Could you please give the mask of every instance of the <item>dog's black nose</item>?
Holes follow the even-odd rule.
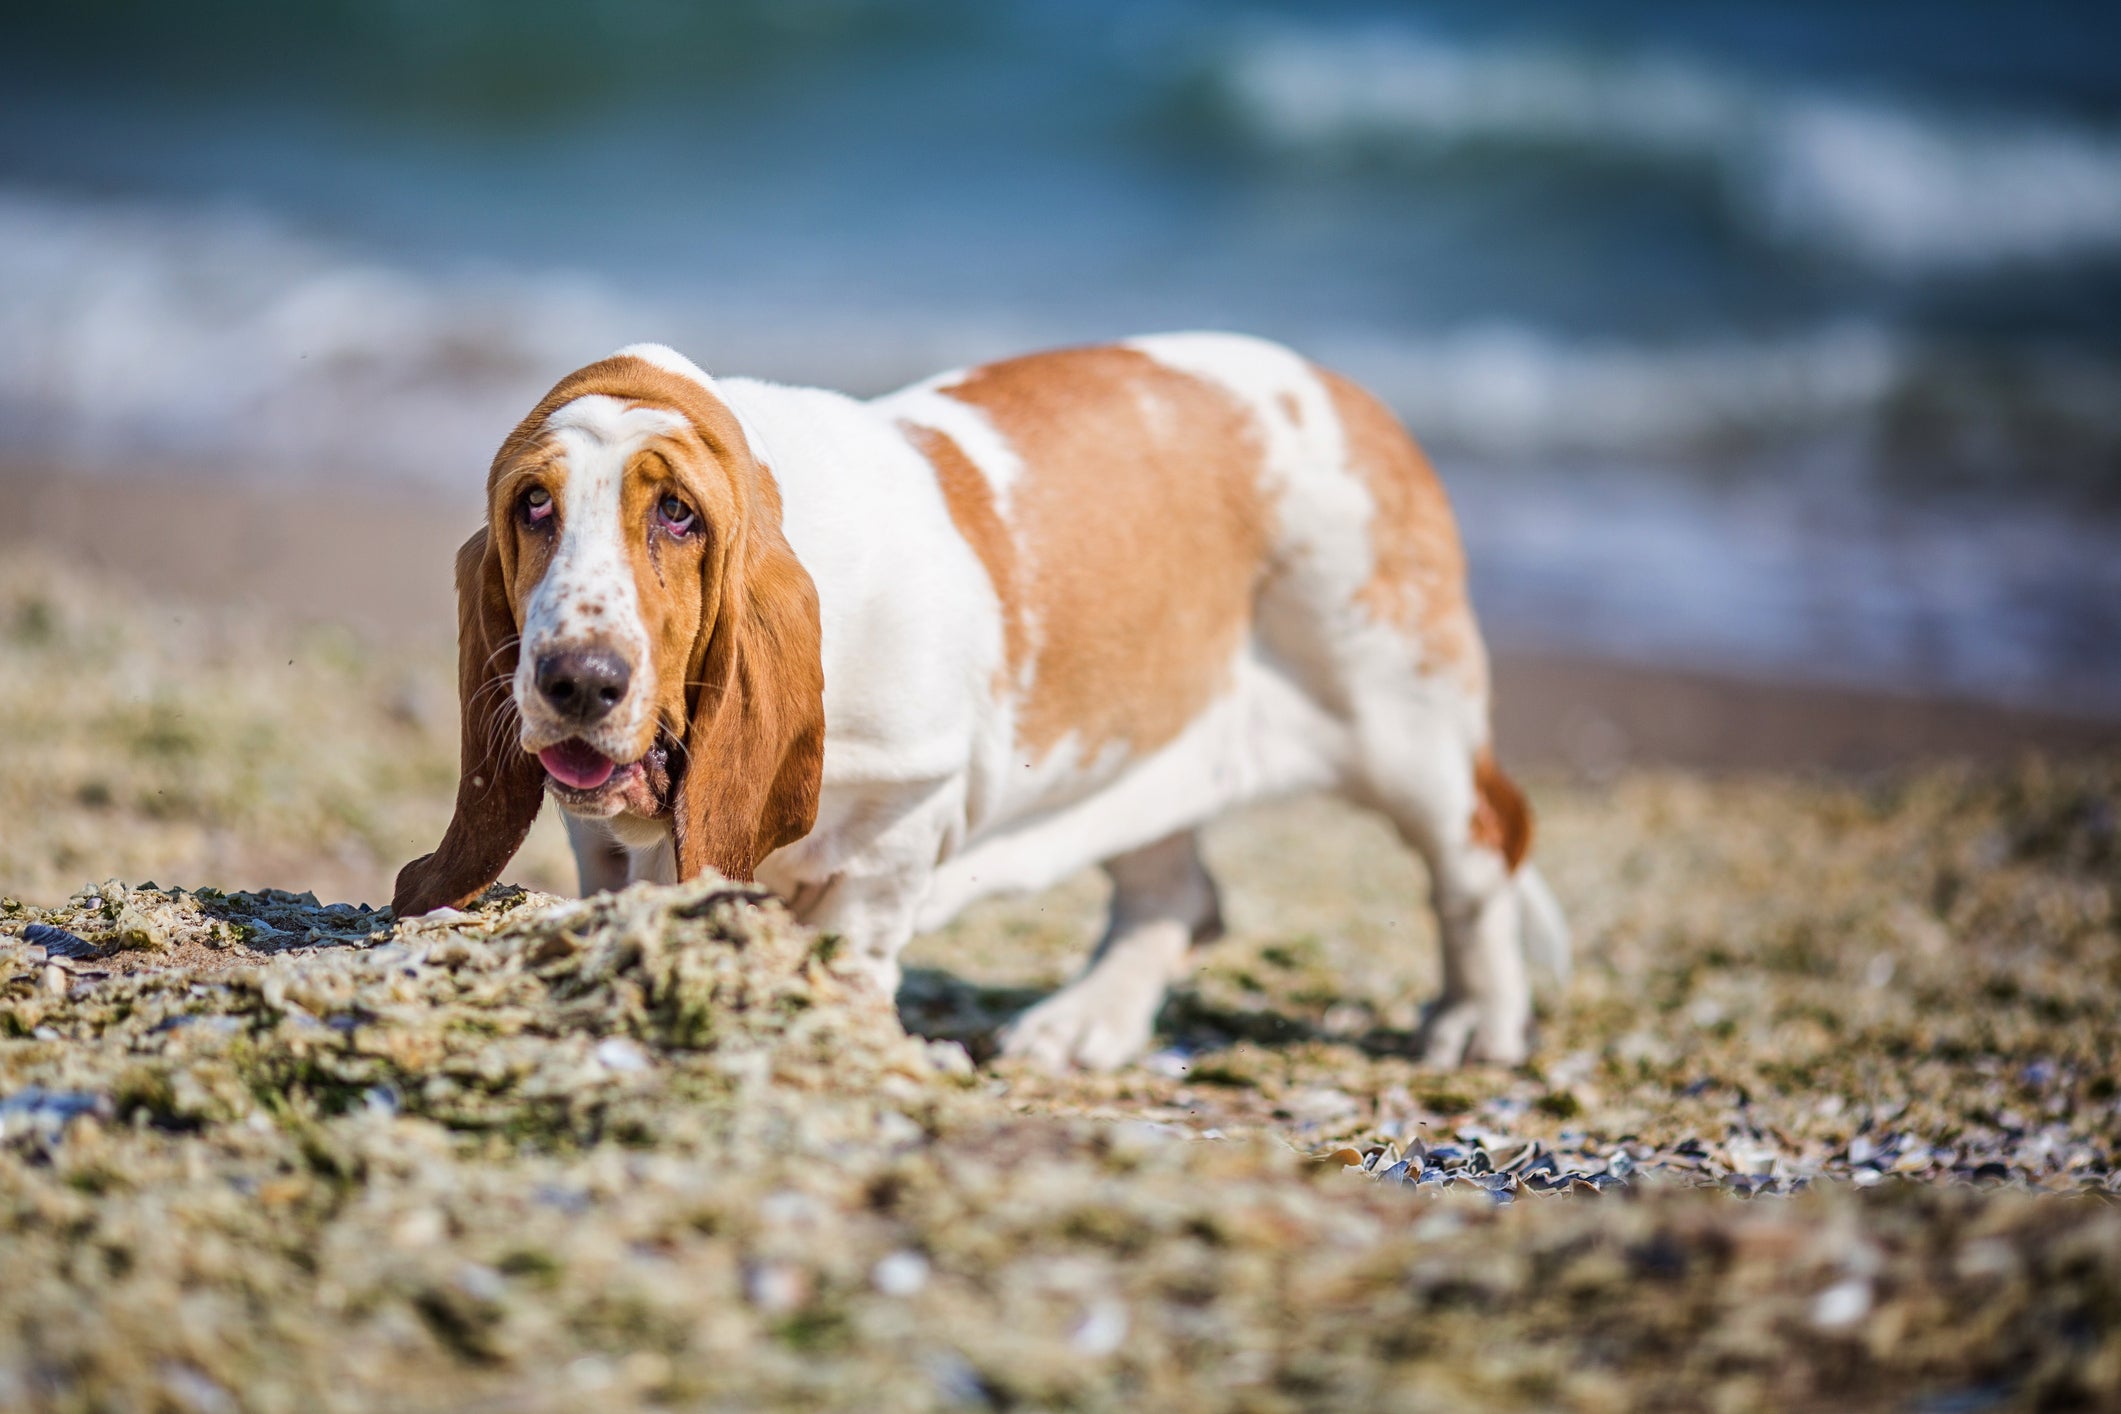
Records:
[[[631,671],[626,662],[613,653],[597,650],[567,650],[546,655],[538,659],[535,672],[536,688],[556,713],[583,726],[604,718],[623,698],[630,682]]]

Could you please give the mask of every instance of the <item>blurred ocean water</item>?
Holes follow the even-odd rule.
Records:
[[[463,0],[417,4],[103,1],[13,17],[0,56],[0,458],[93,471],[413,480],[473,498],[497,438],[556,375],[625,341],[666,339],[714,368],[875,391],[946,366],[1043,345],[1170,327],[1229,326],[1285,339],[1385,394],[1434,453],[1466,520],[1482,608],[1499,641],[2121,713],[2121,62],[2121,17],[2093,5],[1670,3],[1630,0],[1532,6],[815,0],[704,5]]]

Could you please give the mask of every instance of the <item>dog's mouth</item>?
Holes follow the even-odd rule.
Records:
[[[580,739],[570,739],[538,752],[538,758],[552,779],[561,785],[577,791],[595,791],[607,784],[621,768],[610,758]]]
[[[568,812],[597,818],[624,811],[646,817],[658,817],[667,811],[672,787],[671,755],[672,741],[660,735],[641,758],[622,764],[581,739],[570,739],[535,753],[547,774],[547,787]]]

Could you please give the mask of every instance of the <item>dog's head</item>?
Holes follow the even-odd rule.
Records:
[[[660,346],[635,346],[562,379],[503,443],[488,477],[487,523],[458,553],[462,766],[455,815],[439,850],[406,866],[398,878],[393,908],[403,917],[462,902],[490,885],[522,842],[547,791],[577,815],[671,814],[681,877],[709,868],[748,879],[761,857],[808,832],[815,816],[823,743],[822,675],[815,587],[783,538],[778,487],[733,413],[696,367]]]

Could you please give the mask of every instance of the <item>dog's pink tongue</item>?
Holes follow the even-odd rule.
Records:
[[[613,774],[616,765],[608,758],[580,740],[570,740],[539,752],[539,760],[552,777],[569,787],[586,790],[594,789],[604,784]]]

